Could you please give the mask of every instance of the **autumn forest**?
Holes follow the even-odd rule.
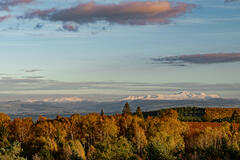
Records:
[[[30,118],[16,118],[12,121],[9,116],[0,112],[0,159],[7,160],[32,160],[122,160],[203,160],[240,159],[240,146],[239,117],[240,109],[226,108],[200,108],[192,107],[165,109],[153,112],[142,112],[139,106],[135,112],[131,112],[130,104],[126,103],[121,114],[105,115],[103,110],[99,113],[93,113],[85,115],[74,114],[70,117],[64,117],[58,116],[54,119],[48,119],[42,116],[35,122]]]

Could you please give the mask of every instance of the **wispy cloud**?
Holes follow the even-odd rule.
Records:
[[[6,73],[0,73],[0,76],[5,76],[9,74]]]
[[[11,7],[23,4],[28,4],[33,2],[35,0],[1,0],[0,5],[0,10],[9,10],[9,7]]]
[[[153,1],[140,2],[134,1],[136,2],[127,2],[116,4],[97,4],[94,2],[90,2],[82,4],[79,4],[73,7],[65,9],[59,9],[55,8],[44,10],[34,10],[28,13],[24,16],[18,18],[28,18],[26,19],[39,18],[45,20],[53,21],[70,22],[74,22],[79,24],[83,24],[94,23],[100,21],[105,21],[111,24],[132,25],[160,24],[166,24],[170,23],[172,18],[179,16],[189,11],[191,11],[194,6],[195,5],[183,3],[171,3],[167,1],[157,1],[153,2]]]
[[[41,79],[46,77],[43,76],[25,76],[22,78],[33,79]]]
[[[24,72],[32,73],[33,72],[38,72],[42,70],[39,69],[31,69],[27,70],[24,70]]]
[[[164,64],[176,66],[184,66],[188,64],[208,64],[223,63],[227,63],[240,62],[240,53],[210,53],[208,54],[197,54],[187,55],[173,56],[158,58],[152,58],[152,61],[157,62],[161,63],[159,64]]]
[[[226,0],[223,2],[228,3],[233,2],[237,2],[238,1],[239,3],[240,0]]]
[[[5,15],[7,16],[0,16],[0,22],[1,22],[11,17],[10,15]]]
[[[160,92],[167,92],[172,91],[170,92],[189,91],[197,92],[216,91],[240,91],[240,83],[232,84],[216,84],[194,83],[151,83],[129,82],[112,82],[108,81],[104,82],[70,82],[54,80],[49,80],[45,78],[41,77],[25,77],[21,78],[7,77],[2,77],[0,80],[0,92],[8,92],[37,91],[46,92],[51,91],[55,91],[59,93],[59,91],[89,91],[100,91],[102,92],[115,91],[120,93],[120,91],[137,93]]]

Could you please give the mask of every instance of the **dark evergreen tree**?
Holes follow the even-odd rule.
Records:
[[[101,111],[100,115],[103,116],[104,116],[104,112],[102,108]]]
[[[234,131],[233,124],[231,122],[230,127],[230,131],[233,135]]]
[[[143,118],[143,114],[140,107],[138,106],[136,110],[136,114],[138,117]]]
[[[233,111],[231,119],[233,123],[234,122],[238,123],[240,120],[240,114],[235,110],[236,111]]]
[[[123,108],[123,109],[122,113],[125,114],[131,115],[131,110],[130,106],[128,102],[126,102]]]
[[[240,132],[240,120],[238,123],[238,132]]]

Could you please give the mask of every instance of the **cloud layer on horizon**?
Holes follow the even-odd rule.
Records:
[[[143,100],[204,100],[218,98],[223,98],[216,94],[197,93],[194,93],[186,91],[181,92],[172,94],[159,94],[153,95],[135,96],[128,96],[122,99],[118,99],[118,101],[124,101]],[[58,103],[73,102],[77,102],[88,101],[88,99],[84,99],[78,96],[60,96],[58,97],[52,98],[54,97],[49,98],[45,98],[39,99],[30,98],[24,101],[29,103],[42,102]]]
[[[57,103],[72,102],[79,102],[83,101],[83,99],[79,97],[74,96],[72,97],[66,97],[50,98],[37,99],[33,99],[31,98],[26,100],[26,102],[32,103],[41,101],[42,102],[52,102]]]
[[[41,76],[30,76],[21,78],[8,77],[4,77],[0,78],[0,93],[17,93],[22,92],[26,93],[39,92],[47,94],[48,92],[55,93],[65,93],[70,90],[72,94],[73,91],[81,91],[82,93],[92,91],[97,93],[102,92],[109,92],[113,91],[118,93],[127,92],[138,93],[167,92],[171,92],[188,91],[195,92],[218,91],[240,91],[240,83],[230,84],[216,84],[194,83],[151,83],[129,82],[108,82],[110,81],[102,82],[69,82],[53,80],[48,80]]]
[[[160,58],[152,58],[152,61],[157,62],[161,63],[159,64],[164,64],[176,66],[184,66],[188,64],[208,64],[223,63],[227,63],[240,62],[240,53],[210,53],[208,54],[196,54],[188,55],[172,56]]]
[[[137,96],[129,96],[123,99],[124,100],[128,101],[128,100],[132,101],[133,100],[203,100],[217,98],[222,98],[218,95],[214,94],[198,93],[193,93],[185,91],[182,92],[174,94],[161,94],[153,95]]]
[[[43,10],[33,10],[23,16],[18,18],[27,19],[39,18],[43,20],[54,21],[59,21],[64,23],[67,22],[74,22],[79,25],[98,22],[101,21],[105,21],[110,24],[131,25],[136,25],[159,24],[166,24],[170,23],[172,18],[179,16],[189,11],[191,11],[194,6],[195,5],[183,3],[171,3],[167,1],[150,1],[140,2],[134,1],[136,2],[124,2],[117,4],[97,4],[94,2],[83,3],[69,8],[64,9],[60,9],[54,8]]]

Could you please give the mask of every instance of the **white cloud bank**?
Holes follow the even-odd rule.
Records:
[[[33,103],[34,102],[40,102],[38,101],[45,102],[53,102],[57,103],[70,102],[79,102],[83,101],[83,99],[78,97],[61,97],[59,98],[51,98],[37,99],[29,99],[25,102]]]
[[[119,97],[119,99],[115,99],[115,101],[123,101],[142,100],[206,100],[214,98],[222,98],[222,97],[216,94],[197,93],[187,92],[189,91],[185,91],[183,92],[172,94],[160,94],[152,95],[134,96],[130,96],[123,98],[123,99]],[[81,98],[77,96],[68,96],[70,97],[65,96],[61,96],[62,97],[39,98],[35,98],[37,99],[31,98],[28,99],[24,102],[32,103],[37,102],[43,102],[58,103],[77,102],[88,101],[89,99],[85,97],[86,98]],[[94,99],[93,101],[95,101]]]
[[[162,94],[152,95],[136,96],[129,96],[123,99],[124,100],[203,100],[215,98],[222,98],[218,95],[214,94],[198,93],[193,93],[185,91],[183,92],[182,92],[174,94]]]

